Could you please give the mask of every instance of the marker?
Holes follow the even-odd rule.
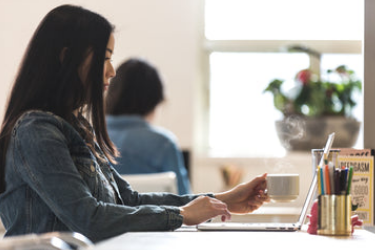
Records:
[[[316,169],[316,175],[318,178],[317,177],[318,181],[318,189],[319,195],[322,194],[322,186],[321,181],[322,181],[320,177],[320,169],[319,164]]]
[[[321,168],[319,168],[319,172],[321,181],[320,180],[321,188],[321,195],[324,195],[325,194],[324,189],[324,184],[323,169]]]
[[[353,174],[353,166],[350,166],[349,170],[349,174],[347,183],[347,187],[346,194],[349,195],[350,193],[351,185]]]
[[[349,169],[345,168],[341,170],[340,181],[340,193],[342,194],[346,194],[346,188],[347,178],[348,170]]]

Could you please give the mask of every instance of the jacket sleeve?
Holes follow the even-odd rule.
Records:
[[[150,231],[173,230],[181,226],[183,219],[176,206],[168,206],[150,205],[155,202],[156,197],[140,196],[133,193],[129,195],[131,201],[127,204],[141,204],[136,206],[107,203],[96,199],[89,190],[77,169],[70,155],[67,139],[64,135],[62,125],[57,120],[47,119],[29,120],[25,119],[22,123],[14,136],[15,143],[14,154],[17,171],[21,172],[24,180],[53,212],[70,230],[81,233],[95,242],[130,231]],[[177,197],[171,204],[181,204],[181,199]],[[129,193],[123,191],[123,198],[128,197]],[[185,202],[192,198],[186,198]]]
[[[191,194],[181,195],[177,195],[169,193],[163,193],[159,192],[155,193],[140,193],[132,189],[128,182],[122,178],[120,174],[114,169],[112,169],[113,175],[119,189],[119,192],[124,203],[132,206],[147,205],[151,205],[174,206],[183,206],[197,197],[201,195],[207,195],[213,197],[213,194],[203,194],[195,195]]]

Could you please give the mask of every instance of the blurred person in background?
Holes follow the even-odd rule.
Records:
[[[157,173],[171,171],[175,172],[177,178],[179,194],[184,194],[191,193],[190,184],[182,153],[177,143],[177,139],[173,133],[165,129],[151,124],[154,120],[158,108],[165,100],[163,83],[156,68],[144,60],[136,58],[131,58],[120,65],[116,71],[116,76],[112,79],[107,93],[106,104],[106,117],[108,133],[111,139],[117,147],[121,156],[117,158],[118,164],[114,166],[120,174],[136,174]]]

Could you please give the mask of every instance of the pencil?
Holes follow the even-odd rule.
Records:
[[[335,190],[334,194],[339,195],[340,193],[340,175],[341,169],[338,168],[336,169],[335,170],[334,176],[335,182],[334,181],[335,186]]]
[[[328,165],[325,165],[324,174],[325,174],[324,178],[325,176],[325,180],[326,192],[327,190],[326,194],[329,195],[331,194],[330,185],[330,178]]]
[[[334,174],[335,170],[333,162],[330,161],[328,165],[329,173],[330,189],[330,194],[335,194],[335,181]]]

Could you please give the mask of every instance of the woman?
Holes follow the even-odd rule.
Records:
[[[269,197],[264,194],[266,174],[225,193],[181,196],[161,193],[141,194],[133,190],[129,186],[111,166],[117,154],[117,150],[109,139],[106,130],[103,107],[103,91],[108,87],[109,79],[116,74],[110,60],[114,49],[113,27],[106,19],[88,10],[76,6],[64,5],[52,10],[41,22],[30,42],[14,84],[7,107],[0,134],[0,184],[0,215],[6,230],[6,236],[55,231],[72,231],[79,232],[95,242],[130,231],[174,230],[184,223],[188,225],[197,224],[219,215],[223,220],[230,218],[230,212],[245,213],[255,210]]]
[[[116,71],[116,75],[111,81],[108,91],[106,100],[107,126],[110,138],[119,150],[121,157],[118,158],[118,164],[113,167],[121,174],[133,174],[154,173],[172,171],[176,174],[179,194],[184,194],[191,193],[187,171],[184,163],[182,154],[177,144],[175,136],[169,131],[152,125],[158,107],[164,100],[163,84],[155,67],[143,60],[131,58],[119,66]]]

